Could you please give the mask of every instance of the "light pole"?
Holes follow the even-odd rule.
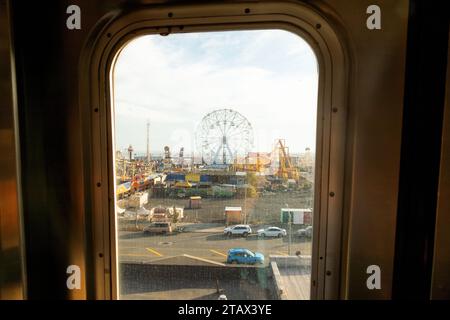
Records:
[[[245,183],[244,192],[244,224],[247,224],[247,205],[246,207],[247,189],[248,185],[246,184]]]
[[[136,210],[135,223],[135,229],[137,232],[138,228],[138,210]]]
[[[289,257],[291,255],[291,251],[292,229],[292,216],[290,211],[288,209],[288,224],[289,228],[288,245],[288,253]],[[289,205],[287,204],[286,203],[286,208],[289,209]]]

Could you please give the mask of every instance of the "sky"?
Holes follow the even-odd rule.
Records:
[[[195,136],[203,117],[217,109],[232,109],[243,116],[250,122],[253,133],[253,144],[249,147],[250,151],[271,152],[276,139],[283,138],[291,153],[302,152],[308,147],[315,150],[318,73],[315,55],[307,43],[297,35],[281,30],[259,30],[255,31],[235,31],[142,36],[129,42],[120,53],[113,71],[114,84],[115,138],[116,151],[126,149],[131,144],[138,155],[146,152],[146,123],[150,122],[150,149],[153,154],[161,154],[167,144],[176,155],[183,146],[186,155],[200,154],[196,143]]]

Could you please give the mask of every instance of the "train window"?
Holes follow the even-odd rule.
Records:
[[[86,44],[80,65],[87,78],[80,83],[83,122],[86,159],[90,161],[85,173],[89,191],[87,211],[92,220],[92,251],[95,255],[95,297],[101,299],[147,299],[182,298],[205,299],[227,298],[336,299],[340,293],[340,278],[342,242],[344,163],[349,57],[339,35],[323,16],[306,4],[280,1],[276,3],[259,3],[257,8],[245,3],[205,4],[182,6],[144,6],[105,17]]]
[[[230,31],[141,36],[128,42],[118,55],[113,72],[115,191],[115,206],[119,291],[120,299],[218,299],[224,295],[229,299],[310,299],[310,293],[314,208],[314,191],[318,80],[317,62],[313,50],[301,37],[283,30],[262,30]]]

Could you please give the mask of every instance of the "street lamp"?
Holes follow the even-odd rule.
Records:
[[[138,210],[136,210],[135,221],[135,229],[137,232],[138,228]]]
[[[247,199],[246,201],[247,195],[247,186],[248,188],[247,182],[244,186],[244,224],[247,224],[247,208],[246,203]]]
[[[291,253],[291,249],[292,233],[292,215],[290,211],[288,209],[288,224],[289,228],[288,245],[288,254],[290,257]],[[289,209],[289,205],[287,204],[286,203],[286,208]]]

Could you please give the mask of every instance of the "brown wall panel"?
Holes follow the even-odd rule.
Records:
[[[67,1],[47,3],[14,2],[13,7],[18,73],[22,163],[24,174],[24,213],[26,224],[28,255],[29,281],[30,297],[93,298],[93,291],[90,227],[84,205],[89,196],[85,191],[83,172],[85,165],[82,140],[82,128],[87,125],[81,121],[78,86],[79,80],[86,76],[79,73],[79,58],[84,44],[98,20],[116,8],[127,5],[127,1],[105,1],[78,0],[70,3],[81,7],[82,30],[68,30],[65,25]],[[394,249],[399,167],[408,7],[408,1],[377,0],[382,12],[382,30],[370,30],[366,29],[366,9],[372,1],[327,1],[310,3],[337,25],[350,49],[350,77],[345,179],[344,240],[341,291],[343,298],[390,298]],[[81,289],[70,292],[65,288],[66,269],[69,264],[78,264],[85,270]],[[374,263],[381,267],[382,290],[368,290],[366,286],[366,267]],[[53,258],[43,260],[41,253]],[[30,25],[40,26],[33,29]]]
[[[15,77],[13,55],[13,46],[11,36],[9,8],[8,1],[0,0],[0,126],[0,299],[21,299],[25,297],[25,279],[23,269],[21,222],[20,169],[18,158],[19,157],[17,143],[18,138],[17,117],[15,90]]]

